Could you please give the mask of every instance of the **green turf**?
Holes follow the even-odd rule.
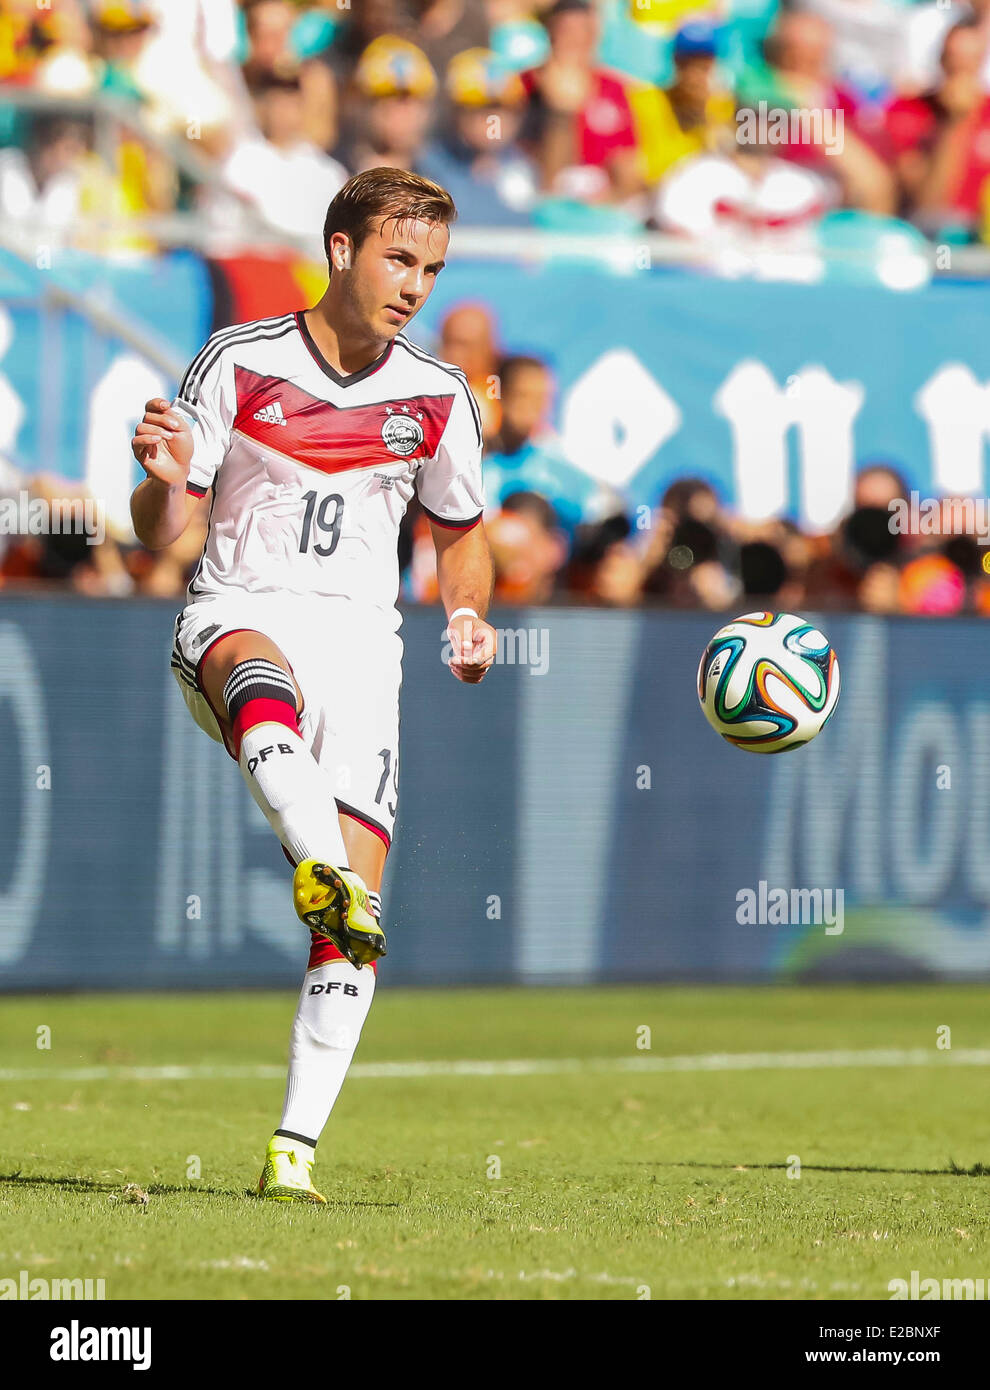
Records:
[[[990,1141],[986,1067],[958,1066],[634,1074],[616,1073],[349,1080],[321,1145],[317,1182],[332,1200],[327,1209],[265,1205],[248,1195],[281,1104],[281,1079],[64,1080],[55,1072],[88,1065],[281,1065],[294,1001],[290,993],[7,999],[0,1014],[0,1068],[53,1074],[0,1082],[0,1276],[105,1277],[110,1298],[336,1298],[345,1286],[352,1298],[638,1298],[817,1298],[886,1298],[892,1278],[990,1278]],[[384,986],[370,1016],[357,1061],[542,1058],[607,1058],[830,1049],[935,1048],[937,1027],[949,1024],[953,1050],[990,1047],[985,991],[976,988],[768,989],[404,992]],[[636,1051],[637,1029],[652,1029],[652,1051]],[[139,1184],[148,1202],[124,1200],[126,1185]],[[41,1025],[52,1028],[50,1051],[35,1046]],[[786,1176],[791,1155],[801,1158],[801,1177]],[[199,1157],[201,1177],[186,1177],[191,1156]]]

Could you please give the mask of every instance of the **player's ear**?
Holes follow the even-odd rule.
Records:
[[[351,241],[347,233],[337,232],[332,235],[330,246],[331,268],[337,270],[343,270],[349,268],[351,261]]]

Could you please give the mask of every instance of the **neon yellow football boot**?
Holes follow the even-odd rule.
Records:
[[[386,954],[386,938],[374,915],[365,884],[358,874],[348,869],[339,869],[314,859],[301,862],[295,871],[293,883],[293,897],[295,909],[301,920],[317,932],[327,937],[357,969]]]
[[[275,1201],[299,1201],[326,1205],[326,1198],[315,1189],[312,1182],[312,1171],[315,1159],[315,1149],[303,1142],[276,1135],[269,1141],[264,1165],[258,1185],[258,1194],[261,1199]]]

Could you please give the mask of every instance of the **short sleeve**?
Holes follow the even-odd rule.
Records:
[[[459,378],[450,414],[434,456],[426,460],[418,472],[416,486],[420,501],[429,519],[438,525],[457,530],[468,530],[480,520],[485,507],[481,470],[482,439],[480,411],[464,379]]]
[[[235,413],[234,404],[226,388],[226,359],[221,345],[211,338],[185,371],[171,408],[184,417],[190,426],[194,445],[186,491],[200,497],[209,491],[229,446]]]

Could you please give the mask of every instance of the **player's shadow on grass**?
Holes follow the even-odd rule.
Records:
[[[126,1204],[129,1200],[125,1195],[126,1183],[72,1176],[26,1175],[16,1172],[0,1175],[0,1189],[5,1185],[23,1188],[58,1188],[90,1193],[103,1193],[120,1197]],[[176,1195],[257,1196],[257,1189],[231,1190],[196,1185],[178,1186],[152,1182],[142,1189],[148,1197]],[[339,1208],[393,1208],[405,1205],[413,1194],[410,1186],[401,1196],[391,1199],[334,1199],[332,1205]]]
[[[395,1208],[406,1205],[411,1199],[413,1191],[413,1184],[407,1180],[404,1192],[399,1197],[388,1199],[382,1199],[358,1198],[350,1199],[338,1196],[334,1196],[329,1199],[328,1205],[339,1210],[346,1210],[362,1208],[380,1209]],[[244,1189],[244,1195],[257,1197],[257,1189]]]
[[[0,1186],[7,1184],[20,1187],[45,1187],[69,1189],[84,1192],[115,1194],[123,1197],[126,1183],[72,1176],[23,1175],[19,1172],[0,1174]],[[232,1196],[237,1194],[229,1189],[219,1189],[196,1185],[179,1186],[157,1183],[150,1183],[142,1189],[148,1196],[183,1195],[205,1195]]]
[[[820,1165],[801,1163],[801,1172],[899,1174],[908,1175],[935,1176],[990,1177],[990,1165],[977,1163],[968,1168],[960,1166],[949,1160],[949,1167],[935,1169],[891,1168],[868,1165]],[[725,1171],[758,1171],[787,1170],[791,1165],[785,1162],[769,1163],[753,1163],[733,1165],[695,1161],[686,1161],[657,1165],[637,1161],[635,1166],[653,1166],[721,1169]]]

